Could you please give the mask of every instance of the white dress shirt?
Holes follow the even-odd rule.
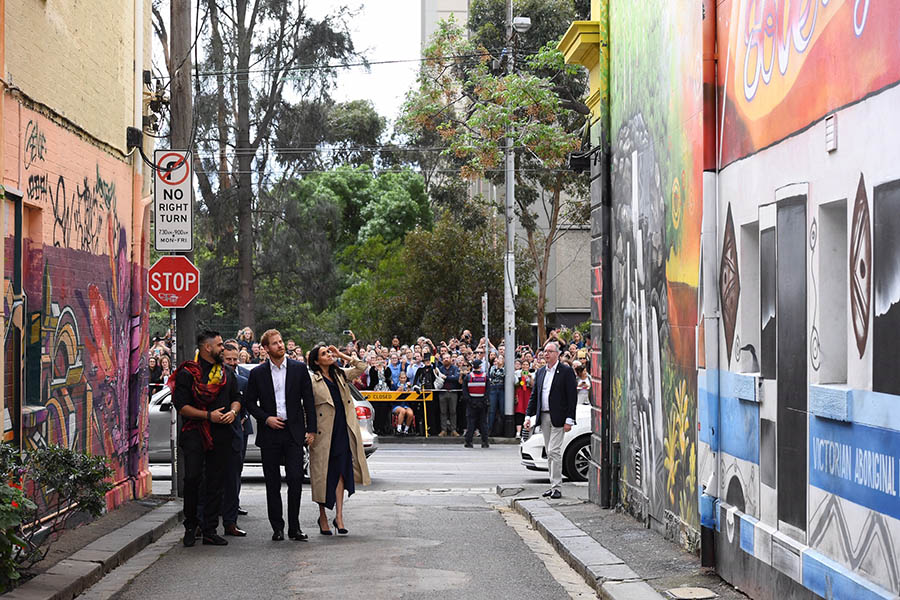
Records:
[[[274,390],[276,409],[276,417],[286,420],[287,416],[285,394],[287,359],[283,359],[280,367],[270,360],[270,364],[272,380]]]
[[[552,384],[559,363],[558,361],[551,367],[549,366],[545,367],[545,372],[541,394],[541,412],[550,412],[549,401],[550,392]]]

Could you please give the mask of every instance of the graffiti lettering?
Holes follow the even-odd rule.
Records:
[[[50,193],[49,178],[46,174],[29,176],[28,199],[35,202],[48,201],[53,212],[53,242],[55,246],[69,247],[86,251],[101,251],[103,225],[110,212],[115,214],[116,195],[115,184],[104,180],[98,170],[95,181],[92,185],[86,176],[70,197],[67,193],[65,179],[61,175],[57,182],[55,193]]]
[[[801,56],[806,52],[816,31],[820,9],[825,10],[831,2],[833,6],[840,4],[840,0],[812,0],[788,2],[776,2],[772,0],[749,0],[745,6],[744,17],[745,24],[743,40],[745,45],[743,88],[746,101],[752,101],[758,92],[760,83],[767,86],[771,81],[775,70],[776,58],[779,75],[783,76],[787,73],[792,51]],[[854,0],[854,32],[857,38],[863,34],[868,16],[869,0]]]
[[[36,159],[42,161],[45,159],[46,145],[46,138],[43,132],[40,131],[38,124],[34,121],[29,121],[26,127],[24,145],[24,166],[27,171]]]

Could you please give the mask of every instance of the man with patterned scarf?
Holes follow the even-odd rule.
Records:
[[[184,421],[179,442],[185,457],[184,495],[185,533],[182,543],[189,547],[195,544],[197,527],[201,525],[203,545],[227,545],[227,540],[216,534],[223,497],[225,468],[229,457],[233,432],[231,424],[241,409],[240,396],[234,371],[224,364],[224,343],[219,333],[207,329],[197,336],[197,359],[182,363],[169,380],[173,390],[173,403]],[[203,482],[204,515],[203,524],[198,521],[197,510],[201,482]]]

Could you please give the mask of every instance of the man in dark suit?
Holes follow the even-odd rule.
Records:
[[[238,527],[237,523],[239,514],[247,514],[240,507],[240,495],[242,470],[249,436],[253,433],[252,421],[245,407],[241,409],[237,419],[231,423],[234,434],[231,445],[231,454],[226,470],[222,513],[225,535],[242,537],[246,536],[246,532]],[[224,363],[234,370],[239,391],[242,396],[247,387],[248,377],[241,372],[238,365],[239,355],[239,346],[235,340],[226,340],[224,347]]]
[[[527,410],[524,425],[525,429],[530,429],[533,424],[540,424],[548,457],[551,487],[543,493],[544,497],[555,499],[561,498],[562,468],[562,460],[561,449],[564,436],[574,426],[577,401],[576,379],[573,369],[567,365],[559,362],[559,345],[555,342],[548,342],[544,349],[547,365],[538,370]]]
[[[303,364],[285,357],[285,346],[280,333],[273,329],[265,332],[259,341],[267,350],[268,360],[251,370],[244,398],[244,405],[257,422],[256,445],[260,448],[266,488],[268,517],[273,530],[272,540],[279,541],[284,539],[284,521],[282,508],[280,464],[284,464],[288,487],[288,536],[295,541],[305,541],[309,537],[300,529],[299,514],[302,488],[304,443],[313,444],[317,424],[311,380],[307,367]]]

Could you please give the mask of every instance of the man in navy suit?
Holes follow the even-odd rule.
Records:
[[[247,533],[237,526],[238,515],[247,513],[240,508],[241,475],[249,436],[253,433],[252,422],[245,407],[241,409],[238,418],[231,423],[234,433],[231,446],[231,455],[226,470],[222,514],[222,518],[226,535],[243,537]],[[238,365],[239,355],[239,346],[235,340],[226,340],[224,347],[224,363],[234,370],[239,391],[242,397],[247,385],[248,378],[240,369]]]
[[[288,536],[295,541],[306,541],[308,537],[300,528],[299,515],[303,476],[303,461],[304,443],[313,444],[317,423],[310,375],[306,365],[285,357],[285,347],[281,334],[276,330],[272,329],[265,332],[259,340],[267,352],[268,360],[251,370],[244,396],[244,405],[257,422],[256,445],[260,448],[266,488],[268,517],[273,530],[272,540],[279,541],[284,539],[284,522],[282,506],[280,465],[284,463],[288,489]]]
[[[547,365],[538,370],[527,410],[524,425],[526,430],[531,428],[532,424],[540,424],[548,457],[551,487],[543,493],[544,497],[555,499],[562,498],[560,487],[562,482],[562,460],[561,449],[564,436],[574,426],[577,401],[576,379],[573,369],[567,365],[559,362],[559,345],[555,342],[548,342],[544,349]]]

